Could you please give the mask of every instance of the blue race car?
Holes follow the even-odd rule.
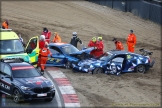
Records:
[[[150,68],[154,66],[155,60],[154,60],[151,62],[149,55],[152,55],[152,52],[147,51],[143,49],[141,49],[139,50],[143,53],[141,54],[132,53],[125,51],[116,51],[118,50],[110,51],[106,52],[105,54],[98,58],[92,58],[84,60],[81,61],[77,63],[73,63],[72,65],[73,67],[73,71],[76,72],[76,71],[90,73],[100,73],[113,74],[120,75],[121,73],[137,72],[144,73]]]
[[[78,49],[74,46],[70,44],[66,43],[50,43],[49,46],[49,48],[52,54],[52,57],[49,56],[47,61],[46,66],[59,66],[67,68],[71,68],[72,67],[72,63],[77,62],[84,59],[93,57],[90,54],[90,52],[95,48],[87,48],[80,50]]]

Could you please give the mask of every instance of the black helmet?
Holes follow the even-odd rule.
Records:
[[[133,33],[133,30],[130,30],[131,33]]]
[[[113,39],[112,41],[116,41],[118,39],[114,38]]]
[[[47,33],[48,31],[49,30],[45,27],[42,29],[44,30],[42,31]]]

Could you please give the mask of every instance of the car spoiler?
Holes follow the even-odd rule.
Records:
[[[141,55],[145,56],[150,55],[154,54],[153,53],[153,52],[148,51],[143,48],[139,49],[139,51],[143,53]]]

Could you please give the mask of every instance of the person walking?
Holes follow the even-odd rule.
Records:
[[[44,44],[46,45],[41,49],[39,53],[39,57],[37,58],[40,58],[40,62],[38,63],[41,63],[37,66],[40,66],[41,70],[41,73],[43,76],[44,72],[45,66],[48,59],[48,55],[52,56],[52,54],[48,48],[48,44]]]
[[[71,44],[77,48],[77,44],[78,42],[82,45],[83,44],[81,40],[80,39],[79,37],[78,39],[77,32],[73,32],[72,35],[72,37],[70,43]]]
[[[116,50],[124,50],[124,48],[122,42],[121,42],[115,38],[111,41],[114,41],[116,48]]]
[[[2,28],[4,29],[8,29],[9,28],[9,24],[7,18],[2,24]]]
[[[43,29],[42,35],[46,36],[45,37],[45,39],[49,44],[50,42],[51,32],[45,27]]]
[[[133,32],[133,30],[130,30],[130,33],[127,38],[127,43],[128,51],[130,52],[134,52],[134,48],[136,44],[136,36]]]
[[[57,32],[54,32],[54,38],[52,42],[57,43],[61,42],[61,38]]]

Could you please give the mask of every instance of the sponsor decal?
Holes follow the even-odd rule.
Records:
[[[0,87],[2,87],[8,90],[10,90],[10,86],[7,85],[1,82],[0,83]]]
[[[36,85],[41,85],[42,81],[36,81]]]
[[[32,66],[25,66],[23,67],[12,67],[12,70],[17,70],[28,69],[35,68]]]

